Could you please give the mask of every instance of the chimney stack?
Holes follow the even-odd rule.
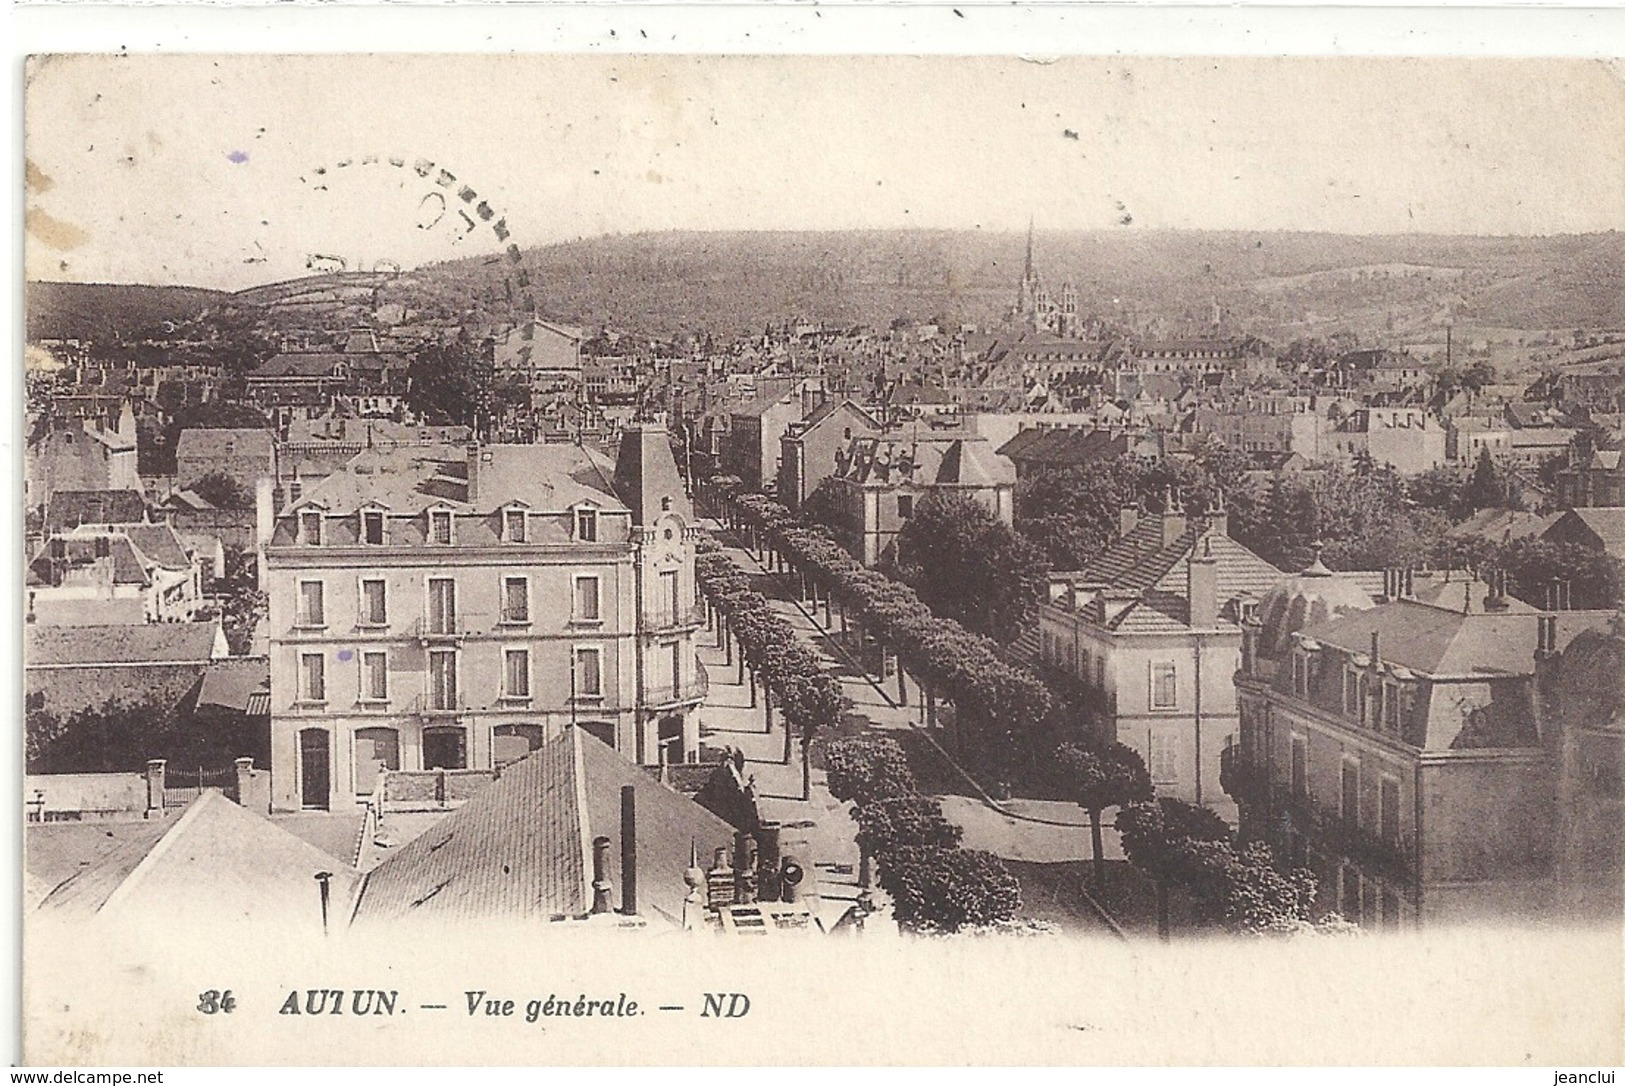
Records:
[[[621,843],[622,915],[635,916],[638,911],[637,888],[637,839],[636,816],[636,788],[632,785],[624,785],[621,790],[621,815],[620,838]]]
[[[1161,518],[1161,545],[1165,547],[1171,545],[1184,535],[1188,527],[1188,520],[1177,495],[1171,487],[1165,490],[1164,508]]]
[[[590,911],[594,915],[612,912],[611,886],[607,874],[610,839],[606,836],[599,836],[593,839],[593,898]]]
[[[1218,608],[1216,568],[1217,560],[1212,553],[1210,537],[1205,536],[1202,542],[1201,553],[1192,553],[1188,561],[1187,574],[1187,594],[1189,602],[1189,623],[1193,629],[1211,629],[1216,625]]]
[[[483,452],[479,443],[475,441],[469,443],[466,448],[466,474],[467,478],[466,497],[467,502],[471,505],[478,502],[481,464]]]
[[[1381,662],[1380,639],[1380,631],[1373,629],[1370,638],[1370,653],[1373,664],[1377,664]]]
[[[1118,528],[1119,537],[1128,535],[1138,524],[1141,510],[1138,504],[1124,504],[1120,510]]]

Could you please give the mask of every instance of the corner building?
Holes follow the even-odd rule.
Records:
[[[696,759],[706,678],[693,649],[701,620],[694,579],[694,519],[662,429],[635,425],[624,434],[616,462],[578,445],[436,446],[366,451],[279,514],[265,548],[271,656],[273,809],[337,809],[368,800],[386,770],[437,770],[488,773],[524,756],[572,724],[645,766]]]

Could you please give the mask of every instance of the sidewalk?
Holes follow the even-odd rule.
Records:
[[[700,656],[710,672],[710,696],[707,703],[704,734],[711,746],[732,745],[746,753],[746,772],[756,776],[763,816],[784,821],[790,840],[789,824],[812,821],[804,838],[819,862],[819,879],[829,878],[826,862],[853,865],[852,892],[856,894],[856,824],[828,791],[823,770],[813,769],[812,801],[800,801],[800,749],[796,744],[790,766],[783,765],[783,720],[775,709],[772,733],[765,732],[762,708],[749,709],[749,686],[736,684],[737,665],[723,666],[723,655],[712,638],[701,638]],[[906,679],[907,705],[896,704],[896,677],[888,677],[882,689],[877,678],[859,672],[796,598],[793,574],[772,574],[715,521],[707,518],[703,523],[737,567],[747,574],[768,602],[837,677],[850,703],[845,725],[880,731],[909,731],[919,728],[921,695],[913,679]],[[964,830],[964,847],[986,850],[1009,860],[1048,862],[1080,861],[1090,855],[1087,814],[1074,804],[1036,800],[1018,800],[997,804],[968,787],[938,792],[945,816]],[[1115,830],[1105,831],[1107,856],[1122,857]]]

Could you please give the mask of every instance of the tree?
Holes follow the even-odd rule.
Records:
[[[1147,801],[1153,798],[1153,788],[1147,768],[1137,752],[1119,742],[1098,751],[1071,744],[1064,745],[1056,750],[1056,757],[1076,802],[1089,813],[1095,887],[1103,892],[1105,888],[1105,866],[1102,840],[1101,817],[1105,808]]]
[[[857,806],[852,813],[860,828],[855,840],[864,856],[883,858],[894,849],[902,847],[953,848],[959,846],[963,833],[962,829],[944,819],[940,802],[932,796],[912,795],[877,799]]]
[[[433,424],[450,424],[477,427],[488,404],[491,367],[485,351],[464,335],[448,343],[433,343],[420,348],[412,354],[407,371],[408,382],[407,401],[412,409]]]
[[[1044,589],[1045,561],[1039,549],[989,513],[981,504],[963,495],[931,493],[919,501],[897,537],[896,564],[906,580],[933,611],[1004,643],[1014,640],[1031,620]]]
[[[210,472],[197,480],[190,489],[217,508],[225,510],[240,510],[254,508],[254,496],[235,479],[221,472]]]
[[[221,600],[221,622],[228,646],[233,655],[246,655],[250,650],[255,629],[268,613],[268,597],[258,584],[257,558],[249,550],[227,544],[224,557],[225,577],[214,587]]]
[[[1464,490],[1462,499],[1469,512],[1498,507],[1506,503],[1507,491],[1505,476],[1492,458],[1488,447],[1483,447],[1480,452],[1471,476]]]
[[[880,871],[880,884],[893,900],[896,920],[904,930],[919,933],[951,933],[1013,920],[1021,905],[1019,884],[999,857],[983,851],[925,846],[902,846],[890,851]]]
[[[917,795],[917,786],[902,749],[893,739],[869,736],[832,740],[824,749],[828,786],[832,796],[843,802],[855,801],[861,805],[881,799]]]
[[[25,717],[26,772],[33,773],[97,773],[142,771],[149,759],[164,758],[179,768],[193,766],[224,768],[243,755],[268,765],[270,735],[250,718],[236,712],[224,719],[151,700],[129,701],[111,698],[101,704],[88,706],[64,715],[45,709],[28,710]]]
[[[1191,872],[1186,845],[1201,842],[1229,842],[1229,827],[1213,811],[1169,798],[1163,798],[1153,802],[1132,803],[1119,809],[1116,822],[1125,854],[1130,863],[1153,879],[1156,885],[1159,935],[1166,940],[1169,934],[1169,889],[1172,882],[1184,880]]]

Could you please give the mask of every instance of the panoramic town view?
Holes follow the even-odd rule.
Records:
[[[25,922],[243,921],[341,938],[394,925],[524,920],[539,928],[895,939],[973,934],[1146,943],[1222,935],[1271,939],[1370,938],[1471,926],[1618,926],[1625,915],[1625,624],[1625,236],[1612,227],[1493,218],[1409,228],[1381,218],[1183,222],[1143,211],[1126,181],[1083,223],[1070,196],[1022,189],[957,221],[754,222],[751,217],[608,222],[553,240],[471,171],[391,132],[376,145],[301,155],[303,174],[263,183],[266,234],[197,231],[187,247],[79,264],[104,238],[54,204],[90,166],[36,152],[30,128],[24,523]],[[270,254],[278,209],[309,216],[329,196],[369,223],[364,239]],[[212,149],[210,171],[250,170],[265,158],[247,121]],[[1069,116],[1034,121],[1068,155],[1100,133]],[[134,139],[105,153],[162,161],[163,146]],[[422,246],[420,259],[387,259],[393,231]]]

